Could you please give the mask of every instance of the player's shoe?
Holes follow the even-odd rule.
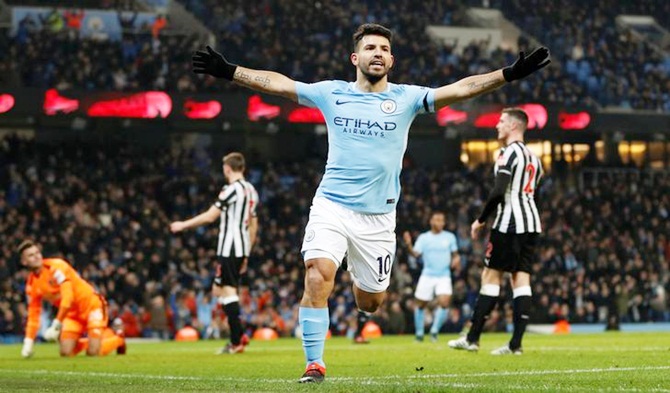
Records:
[[[506,345],[491,351],[491,355],[522,355],[524,351],[520,348],[514,349],[515,350],[510,349],[509,345]]]
[[[250,343],[250,339],[248,335],[247,334],[243,334],[240,339],[240,344],[246,347]]]
[[[431,333],[430,335],[431,339],[431,343],[432,342],[434,343],[438,341],[438,334],[436,333]]]
[[[227,345],[217,352],[217,354],[221,355],[222,354],[234,354],[243,353],[244,351],[245,346],[241,343],[237,345],[236,345],[232,343],[228,343]]]
[[[370,341],[366,339],[361,335],[362,336],[357,336],[355,337],[353,342],[356,344],[369,344],[370,342]]]
[[[414,341],[418,343],[422,343],[424,340],[424,336],[415,335],[415,339]]]
[[[304,373],[298,382],[301,383],[322,383],[325,378],[326,368],[315,362],[308,364]]]
[[[479,347],[477,343],[472,343],[468,341],[466,337],[460,337],[460,338],[448,341],[448,347],[453,349],[470,351],[475,352],[479,350]]]

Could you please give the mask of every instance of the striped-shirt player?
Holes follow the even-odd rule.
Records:
[[[503,174],[510,176],[509,183],[505,191],[503,200],[498,204],[496,217],[493,225],[493,229],[503,233],[541,233],[541,225],[538,211],[535,201],[535,192],[543,173],[542,165],[538,157],[533,154],[522,141],[516,141],[501,150],[499,157],[496,162],[494,171],[496,176]]]
[[[258,195],[253,185],[244,179],[239,179],[233,183],[223,187],[214,206],[220,210],[220,229],[217,246],[217,256],[224,257],[248,257],[250,252],[251,247],[249,225],[250,218],[256,216],[256,207],[258,203]]]
[[[245,272],[251,248],[255,242],[258,226],[256,211],[258,203],[258,195],[253,185],[244,179],[245,161],[244,157],[241,153],[233,152],[223,157],[223,172],[228,184],[223,188],[214,204],[205,212],[185,221],[177,221],[170,224],[170,228],[173,233],[211,223],[220,218],[220,229],[217,245],[217,254],[218,261],[211,294],[216,297],[225,310],[230,327],[231,335],[231,342],[221,349],[220,354],[231,354],[243,352],[248,340],[243,334],[242,326],[239,317],[240,312],[239,299],[237,291],[241,274]]]
[[[521,342],[529,317],[528,313],[531,305],[531,296],[530,275],[535,257],[535,247],[541,228],[540,218],[535,201],[535,192],[543,173],[541,162],[524,144],[524,136],[528,123],[528,115],[521,108],[508,108],[503,110],[499,121],[496,127],[498,140],[504,148],[495,164],[495,184],[479,218],[472,223],[471,232],[473,239],[477,238],[479,230],[485,226],[487,218],[497,208],[497,214],[491,232],[486,252],[480,292],[472,319],[472,325],[467,337],[449,341],[448,347],[473,351],[479,350],[479,339],[486,319],[498,301],[502,279],[504,272],[510,272],[514,298],[513,311],[514,332],[510,343],[491,352],[495,355],[522,354]]]

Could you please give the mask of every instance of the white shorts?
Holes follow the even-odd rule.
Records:
[[[305,230],[305,235],[302,246],[302,253],[305,261],[316,258],[329,258],[339,267],[346,255],[348,270],[351,274],[354,284],[361,290],[372,293],[384,292],[389,287],[392,265],[395,258],[396,242],[395,230],[396,220],[396,215],[395,211],[383,214],[365,214],[356,212],[333,202],[322,197],[315,197],[311,205],[309,220]]]
[[[435,296],[446,295],[452,295],[452,282],[451,277],[447,276],[443,277],[436,277],[421,275],[418,281],[415,293],[415,298],[424,301],[429,301],[433,300]]]

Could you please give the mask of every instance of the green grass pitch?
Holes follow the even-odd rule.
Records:
[[[0,392],[42,391],[93,392],[294,392],[414,392],[477,391],[493,392],[508,391],[539,392],[670,392],[670,333],[605,333],[555,336],[527,335],[524,341],[525,353],[521,356],[490,356],[489,351],[505,343],[509,336],[501,334],[484,334],[479,353],[468,353],[449,349],[446,342],[455,336],[442,335],[437,343],[415,343],[412,336],[389,336],[373,340],[369,345],[356,345],[343,337],[327,340],[325,358],[328,368],[326,381],[319,386],[297,384],[305,366],[300,340],[252,341],[244,354],[215,356],[214,351],[223,345],[223,341],[140,343],[128,343],[128,355],[91,358],[81,355],[74,358],[58,358],[56,344],[38,344],[32,359],[21,359],[19,345],[0,345]]]

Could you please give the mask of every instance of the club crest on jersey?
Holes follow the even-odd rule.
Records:
[[[387,99],[382,102],[380,106],[382,111],[387,114],[390,114],[396,111],[397,106],[396,102],[390,99]]]

